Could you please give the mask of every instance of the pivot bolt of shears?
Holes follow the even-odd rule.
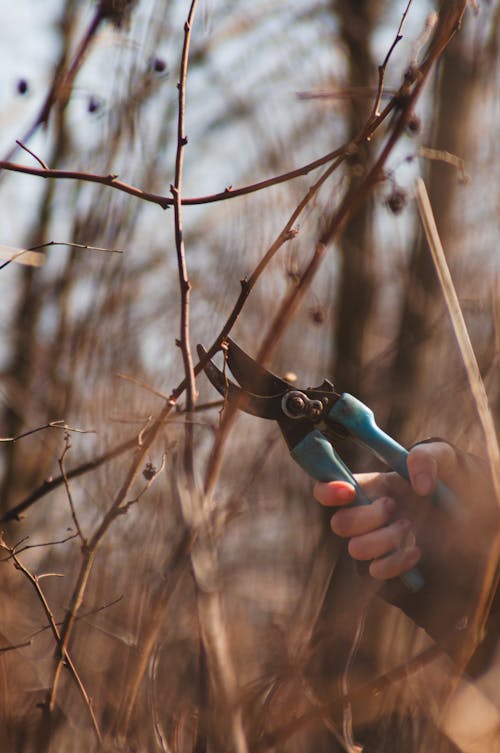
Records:
[[[323,403],[319,400],[311,400],[307,395],[302,392],[293,390],[283,396],[282,405],[283,412],[290,418],[296,419],[307,418],[314,421],[320,417],[323,411],[324,407]]]
[[[306,395],[299,391],[291,391],[283,396],[282,405],[283,412],[290,418],[300,418],[304,416],[306,405],[308,399]]]

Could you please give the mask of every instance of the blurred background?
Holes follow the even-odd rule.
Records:
[[[65,668],[48,719],[46,703],[53,687],[55,643],[38,593],[9,557],[0,565],[1,721],[7,751],[65,750],[190,751],[238,749],[412,751],[461,749],[420,698],[430,683],[438,696],[448,674],[441,665],[355,703],[353,733],[342,705],[317,711],[342,680],[352,635],[339,616],[335,657],[328,647],[333,616],[347,611],[332,602],[331,537],[323,514],[312,500],[310,480],[292,463],[276,426],[238,415],[220,453],[220,467],[210,502],[186,490],[180,462],[184,440],[183,394],[150,447],[125,502],[139,500],[111,522],[92,555],[92,566],[69,645],[90,702]],[[137,444],[184,375],[179,338],[180,297],[172,211],[97,183],[51,179],[0,171],[0,246],[23,249],[56,242],[42,251],[43,266],[11,263],[0,268],[0,436],[7,441],[39,427],[36,433],[0,445],[0,514],[36,496],[19,521],[4,520],[5,543],[37,545],[18,556],[43,587],[55,623],[65,624],[88,543],[122,488]],[[293,372],[302,386],[318,384],[326,377],[372,406],[380,425],[405,445],[435,434],[484,455],[477,415],[415,205],[415,180],[424,177],[495,420],[499,419],[500,287],[500,187],[499,180],[500,4],[493,0],[468,7],[460,30],[432,72],[408,128],[385,164],[385,174],[328,253],[268,362],[276,373]],[[407,10],[401,36],[385,68],[382,108],[422,57],[440,3],[355,0],[200,1],[195,13],[188,72],[183,197],[201,197],[267,179],[309,163],[356,138],[371,115],[382,65]],[[4,11],[0,74],[0,156],[18,164],[40,167],[35,157],[14,143],[19,139],[50,168],[115,176],[146,191],[170,196],[176,157],[179,66],[189,3],[176,0],[45,0],[19,0]],[[286,182],[228,200],[183,207],[184,238],[191,291],[191,345],[213,343],[252,272],[324,167]],[[330,216],[382,148],[378,134],[355,160],[343,161],[293,225],[297,233],[281,247],[255,285],[231,334],[251,355],[256,354],[285,296],[295,287]],[[360,647],[352,676],[363,683],[409,659],[427,640],[394,610],[370,606],[370,640]],[[218,407],[193,413],[195,476],[201,490],[221,420]],[[40,118],[57,73],[68,70],[83,39],[86,52],[72,82]],[[347,444],[339,450],[353,469],[376,469],[373,460]],[[197,379],[200,407],[217,397],[202,374]],[[44,483],[74,469],[83,471],[43,493]],[[310,721],[279,735],[277,731],[304,713]],[[189,537],[200,530],[196,547]]]

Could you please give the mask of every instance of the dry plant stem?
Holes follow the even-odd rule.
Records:
[[[86,546],[86,541],[81,529],[76,513],[69,483],[64,466],[64,462],[66,455],[71,447],[71,436],[68,431],[65,434],[65,444],[63,452],[58,460],[59,467],[65,488],[71,512],[71,515],[79,537],[83,546]]]
[[[169,196],[148,192],[119,180],[116,174],[101,175],[87,172],[36,168],[6,161],[0,161],[0,170],[4,169],[8,171],[16,172],[49,179],[66,179],[90,182],[106,185],[150,203],[156,204],[164,209],[174,205],[174,199]],[[181,197],[181,205],[199,205],[218,202],[257,192],[307,174],[312,171],[330,162],[345,151],[346,145],[343,146],[301,167],[262,181],[235,189],[227,187],[224,191],[200,197]]]
[[[365,698],[367,699],[396,683],[409,677],[443,654],[437,646],[431,646],[409,661],[390,670],[386,673],[358,687],[351,690],[348,694],[338,693],[324,703],[279,727],[273,731],[265,735],[256,749],[255,753],[277,747],[281,745],[292,736],[312,723],[320,721],[325,715],[338,714],[339,710],[347,703],[361,702]]]
[[[66,471],[65,476],[67,481],[79,477],[97,469],[104,464],[137,447],[138,441],[137,433],[130,438],[108,451],[87,462]],[[52,479],[46,481],[21,502],[12,508],[0,518],[0,524],[15,520],[20,520],[25,510],[54,490],[65,484],[65,479],[62,474]],[[66,428],[63,420],[35,428],[16,437],[6,438],[0,438],[0,441],[9,442],[14,441],[47,428]],[[206,404],[196,405],[195,412],[202,411],[221,406],[221,401],[214,401]],[[164,395],[150,388],[152,392],[168,401],[172,400],[174,405],[176,398],[183,392],[183,386],[169,398]],[[81,431],[71,427],[71,431]],[[163,421],[170,420],[167,415]],[[133,380],[140,384],[140,380]],[[197,371],[201,370],[198,365]],[[183,410],[177,413],[182,414]],[[141,434],[144,436],[146,432]]]
[[[378,68],[378,74],[379,78],[377,91],[370,118],[376,118],[379,114],[379,109],[384,89],[385,74],[389,61],[396,46],[403,39],[402,30],[411,6],[413,1],[414,0],[409,0],[404,11],[395,37],[390,47],[382,64]]]
[[[20,140],[16,140],[16,144],[21,148],[27,152],[29,154],[40,164],[42,168],[46,170],[49,169],[47,164],[31,150]]]
[[[208,351],[207,358],[211,357],[217,352],[223,339],[228,335],[239,316],[253,288],[266,267],[282,245],[294,235],[293,226],[303,210],[312,199],[320,187],[338,166],[343,158],[339,157],[337,161],[326,170],[319,179],[308,191],[302,200],[293,212],[285,226],[252,273],[249,278],[241,281],[241,291],[231,313],[219,334]],[[135,434],[132,438],[90,461],[68,471],[66,475],[68,480],[81,476],[96,469],[107,462],[132,449],[137,445],[137,438]],[[25,499],[6,513],[0,520],[1,523],[19,519],[23,512],[36,502],[64,483],[63,476],[45,482]],[[176,401],[186,388],[186,380],[183,380],[172,393],[169,399],[172,404],[162,420],[166,419]],[[196,375],[203,369],[203,362],[199,362],[194,369]],[[345,148],[343,155],[345,157],[348,152]],[[388,108],[383,117],[389,113]]]
[[[0,164],[0,169],[50,179],[66,179],[97,183],[102,185],[106,185],[147,202],[156,204],[165,209],[174,204],[174,199],[169,196],[148,192],[119,180],[117,175],[113,173],[103,175],[81,171],[72,171],[31,167],[3,160]],[[227,187],[224,191],[200,197],[181,197],[181,205],[200,205],[222,201],[235,198],[257,192],[307,174],[312,171],[343,155],[349,147],[349,143],[344,145],[305,165],[274,177],[238,188]],[[380,114],[372,119],[364,134],[364,139],[369,139],[396,106],[396,97],[401,93],[400,89]],[[40,162],[40,157],[33,156]]]
[[[70,480],[86,474],[98,468],[108,462],[137,446],[137,433],[131,438],[123,442],[112,449],[98,456],[92,460],[66,471],[66,480]],[[14,520],[20,520],[25,510],[50,493],[64,484],[64,477],[61,475],[57,477],[46,481],[21,502],[12,508],[0,518],[0,523],[5,523]],[[14,441],[18,438],[14,438],[8,441]],[[35,433],[33,429],[30,433]]]
[[[313,196],[319,186],[351,151],[352,144],[348,144],[323,158],[288,176],[295,177],[299,174],[304,174],[312,169],[330,160],[332,155],[336,155],[338,159],[319,179],[309,190],[303,200],[294,211],[284,229],[266,253],[249,278],[242,280],[240,293],[232,311],[222,329],[207,353],[207,359],[213,356],[218,350],[223,339],[228,335],[242,310],[246,301],[258,279],[271,259],[283,244],[293,236],[293,226],[303,209]],[[97,468],[136,446],[138,438],[134,437],[92,460],[68,471],[67,475],[68,479],[83,475]],[[16,519],[30,506],[63,483],[62,476],[45,482],[24,500],[13,508],[0,519],[0,523]],[[376,129],[382,124],[394,108],[394,101],[391,101],[377,119],[370,124],[360,138],[359,144],[362,140],[371,138]],[[187,387],[184,379],[173,391],[170,398],[174,403]],[[204,363],[199,361],[194,370],[196,375],[202,370]]]
[[[269,357],[276,343],[288,324],[301,299],[309,286],[324,256],[326,249],[339,234],[347,221],[351,219],[377,183],[383,178],[385,163],[402,134],[434,62],[440,57],[458,24],[459,18],[452,17],[450,25],[439,25],[427,56],[413,78],[407,81],[397,93],[402,104],[385,145],[375,163],[354,192],[349,192],[338,209],[333,215],[328,226],[319,240],[307,268],[299,285],[288,294],[268,331],[269,333],[259,351],[258,359],[261,363]],[[215,442],[208,464],[205,483],[205,488],[208,494],[213,488],[222,462],[222,450],[228,435],[237,407],[233,406],[228,411]],[[356,143],[360,143],[369,137],[373,124],[369,121]],[[376,121],[384,117],[391,105],[390,103]]]
[[[182,353],[186,385],[186,408],[189,415],[193,411],[196,399],[196,391],[195,378],[190,342],[190,290],[183,238],[182,213],[181,198],[184,151],[187,140],[185,133],[185,117],[186,89],[191,31],[197,0],[192,0],[186,23],[184,27],[184,40],[181,61],[178,88],[179,92],[178,105],[177,146],[174,183],[171,187],[174,203],[175,238],[181,299],[180,330],[180,339],[178,343]],[[193,482],[193,425],[187,420],[185,428],[184,465],[186,476]]]
[[[155,601],[148,623],[148,629],[137,658],[130,682],[127,683],[124,699],[120,710],[116,727],[116,734],[119,740],[126,738],[136,700],[144,675],[149,664],[152,653],[157,643],[160,631],[163,624],[166,606],[178,582],[183,569],[186,565],[194,540],[194,533],[186,528],[165,576],[163,586]]]
[[[123,595],[122,595],[101,606],[80,615],[78,619],[80,620],[84,620],[89,617],[96,615],[102,611],[111,607],[118,603],[123,599]],[[34,638],[52,628],[50,625],[45,625],[40,628],[34,632],[29,636],[29,640],[28,644],[29,646]],[[57,625],[59,628],[62,624],[62,622],[58,622]]]
[[[63,645],[60,632],[51,609],[47,601],[39,582],[39,578],[26,568],[18,557],[14,548],[8,546],[0,539],[0,547],[9,552],[10,556],[13,560],[16,568],[26,577],[34,589],[41,604],[60,654],[62,663],[68,668],[76,684],[86,706],[98,741],[102,743],[102,738],[99,726],[93,710],[92,703],[68,651]]]
[[[59,241],[50,241],[31,247],[27,250],[33,251],[55,246],[67,246],[67,247],[80,249],[122,254],[125,253],[121,250],[115,249],[84,244],[72,242]]]
[[[303,199],[294,211],[283,229],[248,279],[243,281],[240,295],[228,320],[208,353],[212,355],[216,352],[225,336],[229,333],[253,287],[269,262],[282,245],[290,238],[294,225],[300,214],[333,171],[338,165],[334,164],[327,169],[315,185],[311,187]],[[170,585],[166,583],[165,591],[157,601],[157,606],[145,641],[142,647],[141,658],[137,665],[127,698],[118,727],[119,734],[123,736],[128,728],[138,691],[145,671],[156,642],[161,623],[161,617],[170,594]],[[192,535],[184,549],[182,560],[189,554],[194,539]],[[175,394],[180,394],[185,385],[182,383],[177,389]],[[201,364],[197,364],[196,371],[201,371]],[[219,400],[216,405],[221,405]],[[237,738],[241,739],[239,733]]]
[[[43,425],[27,431],[17,435],[13,437],[0,437],[0,442],[15,442],[21,439],[44,430],[50,428],[64,428],[64,420],[55,420]]]
[[[162,410],[153,425],[143,437],[142,443],[138,444],[135,455],[124,481],[114,501],[91,536],[87,540],[86,546],[82,548],[82,561],[70,602],[60,633],[61,638],[59,650],[55,659],[55,668],[53,681],[48,703],[49,709],[53,710],[55,703],[60,675],[64,664],[64,655],[68,648],[74,626],[80,610],[98,547],[102,539],[115,519],[126,511],[127,507],[126,498],[138,474],[146,456],[164,421],[174,405],[174,401],[168,401]]]
[[[209,357],[219,348],[222,341],[230,332],[239,315],[248,296],[270,261],[281,247],[294,236],[294,226],[303,211],[316,195],[322,186],[347,156],[347,150],[343,155],[338,157],[323,173],[313,186],[312,185],[292,213],[287,222],[248,279],[241,281],[242,289],[239,297],[227,321],[212,347],[208,352]],[[228,405],[225,410],[224,417],[216,437],[207,466],[204,485],[205,492],[209,497],[213,490],[220,467],[222,456],[222,449],[229,432],[238,409],[236,405]]]
[[[185,95],[192,24],[197,0],[192,0],[187,20],[184,27],[184,38],[179,83],[177,148],[174,184],[172,190],[174,205],[175,234],[181,297],[181,328],[179,344],[183,355],[186,387],[186,409],[189,417],[194,408],[196,397],[195,376],[190,346],[189,307],[190,284],[188,278],[182,231],[182,214],[181,193],[184,150],[187,140],[185,133]],[[200,630],[200,657],[210,656],[221,679],[224,696],[231,706],[234,702],[237,686],[227,639],[225,622],[222,617],[222,605],[218,590],[208,594],[200,587],[195,563],[191,560],[191,569],[196,588],[196,599]],[[217,569],[215,548],[211,545],[210,522],[207,518],[204,500],[200,495],[195,503],[201,527],[188,525],[197,531],[197,537],[203,542],[206,554],[212,556],[214,573]],[[193,427],[189,419],[185,426],[184,469],[187,493],[191,498],[194,493],[193,444]],[[236,753],[248,753],[243,725],[241,704],[231,712],[231,732]],[[198,734],[197,749],[206,749],[206,735],[202,732]],[[151,655],[154,646],[151,642],[154,631],[149,634],[150,642],[147,648],[147,657]],[[208,670],[203,661],[200,671],[204,680]],[[207,703],[205,697],[201,703]]]
[[[440,21],[434,35],[432,43],[426,59],[415,75],[419,77],[421,86],[434,63],[440,56],[458,28],[467,3],[462,1],[449,3],[440,16]],[[257,278],[262,272],[271,251],[271,248],[249,279],[242,281],[242,290],[228,319],[206,355],[208,359],[217,352],[223,339],[228,334],[240,314]],[[397,94],[387,105],[375,121],[371,122],[360,137],[361,140],[370,139],[376,130],[394,109],[397,101],[407,101],[400,119],[399,133],[403,132],[408,117],[414,104],[414,97],[408,101],[409,84],[405,81]],[[136,438],[134,437],[91,461],[69,471],[67,475],[69,479],[87,473],[135,446]],[[28,497],[1,518],[0,522],[17,519],[22,512],[55,488],[64,481],[60,478],[45,482]],[[171,399],[174,403],[187,387],[184,379],[172,392]],[[60,175],[60,171],[54,171],[56,177],[72,177],[85,180],[86,173],[75,173]],[[111,183],[116,176],[109,176],[104,179],[100,176],[88,176],[89,180]],[[43,174],[44,171],[17,165],[20,171],[35,174]],[[195,368],[195,375],[201,371],[204,365],[201,361]],[[295,171],[293,178],[297,174],[304,174],[313,168],[310,166],[302,172]],[[345,145],[341,153],[344,154],[348,151],[349,145]],[[133,188],[141,197],[143,192]],[[6,165],[0,161],[0,168]],[[288,231],[292,231],[293,222]],[[340,154],[338,150],[333,154]],[[170,411],[166,411],[165,417]],[[168,203],[173,201],[169,198]]]
[[[448,266],[435,221],[428,194],[424,183],[420,178],[417,183],[417,201],[419,211],[441,288],[464,365],[470,388],[485,438],[486,447],[498,507],[500,505],[500,451],[493,418],[488,402],[488,398],[469,336],[455,288]],[[485,625],[498,584],[500,576],[499,568],[500,556],[500,531],[497,531],[490,553],[487,570],[484,575],[480,597],[475,613],[471,633],[470,645],[464,646],[464,655],[460,658],[464,667],[472,652],[482,637]]]

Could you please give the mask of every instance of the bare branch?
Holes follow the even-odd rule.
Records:
[[[44,170],[48,170],[48,167],[46,163],[31,150],[20,140],[16,140],[16,144],[19,146],[34,158],[41,166]]]
[[[97,433],[93,430],[85,430],[67,426],[64,419],[57,419],[34,429],[29,430],[13,437],[5,437],[7,438],[0,437],[0,442],[15,442],[21,439],[44,430],[52,428],[55,429],[62,429],[66,432],[72,432],[85,434],[90,433]]]
[[[59,241],[49,241],[32,247],[31,246],[30,250],[37,250],[49,247],[56,246],[66,246],[72,248],[104,252],[111,253],[123,254],[123,250],[101,247],[91,245],[65,241],[57,242]]]
[[[382,64],[378,68],[378,73],[379,79],[378,84],[378,88],[372,110],[371,117],[376,118],[379,114],[379,109],[384,90],[385,77],[385,73],[389,62],[394,50],[403,37],[402,32],[403,27],[412,4],[413,0],[409,0],[404,11],[394,39],[388,51]]]
[[[192,0],[186,22],[184,26],[184,41],[182,50],[178,88],[178,105],[177,144],[174,183],[171,187],[174,203],[174,221],[178,271],[181,299],[180,328],[180,337],[178,344],[182,353],[187,390],[186,405],[188,413],[192,412],[196,401],[196,388],[190,340],[190,289],[183,237],[182,214],[182,205],[181,201],[182,191],[183,163],[185,147],[187,143],[187,137],[185,133],[185,120],[186,90],[191,32],[197,0]],[[187,422],[186,426],[184,456],[184,467],[187,477],[193,481],[193,435],[192,426]]]
[[[83,546],[87,543],[80,526],[74,505],[69,482],[66,473],[64,463],[65,458],[71,447],[71,437],[70,433],[66,431],[65,434],[65,442],[63,451],[58,460],[59,466],[71,512],[71,515],[79,537]]]
[[[148,192],[119,180],[116,174],[101,175],[82,171],[72,171],[53,169],[41,169],[5,161],[0,161],[0,169],[27,174],[48,179],[69,180],[77,180],[96,183],[109,186],[147,202],[159,205],[162,209],[166,209],[174,204],[174,199],[170,196]],[[193,205],[200,205],[219,202],[254,193],[308,174],[310,172],[332,161],[346,151],[347,145],[342,146],[315,160],[301,167],[262,181],[238,188],[229,187],[220,192],[200,197],[181,197],[182,206]],[[385,119],[393,107],[393,103],[390,108],[379,116]],[[375,127],[380,126],[381,120],[377,120]]]
[[[32,586],[41,604],[60,653],[62,662],[66,664],[79,690],[89,714],[95,734],[99,742],[103,742],[99,726],[93,709],[91,700],[84,686],[79,674],[67,649],[63,644],[61,638],[54,616],[39,582],[39,576],[34,575],[21,561],[13,548],[8,546],[2,536],[0,539],[0,548],[10,553],[16,567],[28,580]]]

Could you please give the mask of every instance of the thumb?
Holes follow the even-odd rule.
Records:
[[[448,471],[456,459],[453,447],[445,442],[437,441],[436,442],[426,443],[416,445],[410,452],[408,457],[407,464],[411,484],[416,494],[420,496],[428,496],[434,489],[438,479],[438,475],[446,475]]]

